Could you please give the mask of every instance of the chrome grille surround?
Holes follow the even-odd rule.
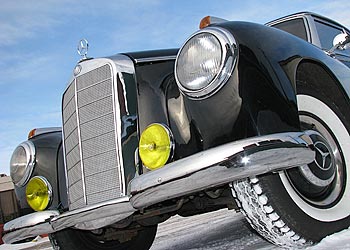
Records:
[[[126,98],[119,98],[120,95],[124,95],[126,93],[118,93],[117,81],[119,70],[114,60],[102,58],[90,60],[80,63],[82,68],[81,73],[72,79],[63,96],[62,103],[63,135],[66,172],[69,202],[69,209],[72,210],[125,196],[126,193],[121,146],[121,111],[120,106],[127,106],[119,102],[125,102]],[[124,61],[126,59],[121,56]]]

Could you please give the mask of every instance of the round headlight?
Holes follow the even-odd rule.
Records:
[[[31,179],[30,180],[26,188],[26,194],[27,202],[32,209],[36,211],[42,211],[47,208],[51,201],[52,195],[52,189],[50,184],[47,180],[47,179],[41,176],[36,176]]]
[[[30,141],[27,141],[22,143],[14,150],[10,162],[10,173],[13,183],[18,186],[22,186],[26,184],[31,174],[35,164],[35,148],[34,144]]]
[[[142,132],[139,143],[139,154],[142,162],[144,166],[151,170],[154,170],[161,167],[166,164],[166,163],[172,155],[174,147],[173,139],[172,134],[169,128],[162,124],[154,123],[149,126]]]
[[[226,82],[232,73],[236,60],[236,43],[232,34],[221,28],[214,27],[201,30],[192,35],[185,43],[179,51],[177,57],[175,64],[175,77],[178,85],[181,91],[190,97],[195,98],[202,98],[210,96],[221,88]]]
[[[177,77],[178,81],[184,85],[187,89],[192,90],[199,90],[207,86],[216,76],[219,72],[221,64],[222,56],[222,51],[221,46],[219,41],[216,37],[209,33],[200,33],[195,36],[186,43],[183,47],[179,55],[177,62]]]

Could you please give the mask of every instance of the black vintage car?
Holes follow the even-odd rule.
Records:
[[[304,12],[282,18],[264,25],[245,22],[232,22],[208,16],[202,20],[200,30],[196,32],[178,49],[125,53],[103,58],[86,58],[87,46],[85,39],[80,42],[79,50],[83,58],[74,69],[73,75],[62,97],[62,128],[48,128],[30,131],[29,139],[18,146],[11,159],[11,173],[23,216],[4,224],[4,242],[11,243],[49,232],[51,243],[60,249],[149,249],[156,235],[157,225],[174,215],[188,216],[226,208],[242,211],[253,228],[273,244],[289,247],[300,247],[320,241],[323,237],[348,227],[350,223],[350,149],[350,107],[349,30],[330,19],[311,13]]]

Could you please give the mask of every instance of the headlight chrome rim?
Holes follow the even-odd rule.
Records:
[[[10,170],[11,178],[13,182],[16,186],[21,187],[25,185],[29,180],[29,179],[32,174],[35,165],[36,159],[36,152],[35,145],[30,141],[25,141],[18,145],[15,150],[11,158],[10,165]],[[17,171],[13,172],[13,168],[16,166],[13,166],[13,160],[16,152],[20,147],[24,149],[26,156],[26,160],[24,172],[20,178],[17,178],[13,175],[18,174],[19,174]],[[17,168],[19,167],[18,165]]]
[[[238,52],[237,45],[236,41],[234,37],[230,32],[223,28],[219,27],[209,27],[198,31],[191,35],[185,42],[180,49],[177,55],[175,65],[175,79],[178,86],[181,92],[187,96],[192,99],[202,99],[207,98],[213,95],[221,89],[226,83],[232,74],[237,62],[238,56]],[[180,80],[178,76],[178,72],[179,68],[178,64],[179,58],[184,48],[189,41],[195,37],[203,33],[207,33],[214,36],[219,42],[221,46],[221,64],[217,74],[216,75],[207,86],[201,88],[196,90],[191,89],[185,86]]]

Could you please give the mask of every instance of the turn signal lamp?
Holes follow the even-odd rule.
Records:
[[[26,189],[26,196],[27,202],[32,209],[36,211],[42,211],[47,208],[51,201],[52,195],[52,189],[50,184],[47,180],[47,179],[41,176],[35,176],[29,181],[27,186]]]
[[[212,16],[207,16],[201,19],[203,20],[200,21],[199,28],[202,29],[203,29],[209,26],[209,25],[218,23],[227,22],[228,20]]]
[[[29,133],[28,135],[28,139],[29,139],[35,136],[36,132],[36,129],[32,129]]]
[[[172,156],[174,147],[173,137],[171,132],[169,128],[162,124],[155,123],[150,125],[142,132],[139,143],[139,154],[142,162],[144,166],[151,170],[157,169],[165,165]]]
[[[200,22],[199,28],[202,29],[210,25],[211,23],[210,19],[212,18],[209,16],[207,16],[203,18],[202,19]]]

